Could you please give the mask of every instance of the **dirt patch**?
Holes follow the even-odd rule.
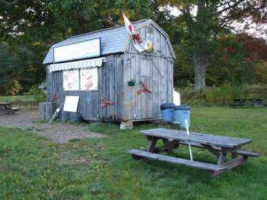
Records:
[[[52,125],[48,125],[48,123],[41,123],[40,119],[39,114],[38,108],[34,107],[23,107],[14,115],[0,114],[0,126],[5,127],[19,128],[25,130],[31,130],[36,133],[43,136],[48,138],[55,142],[62,143],[67,142],[72,139],[91,138],[100,138],[106,135],[89,131],[87,126],[82,124],[76,125],[71,124],[53,123]]]

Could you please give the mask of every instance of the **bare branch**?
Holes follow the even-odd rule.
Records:
[[[218,11],[219,15],[220,14],[231,9],[235,7],[242,2],[246,0],[240,0],[236,2],[233,4],[228,6],[228,7],[221,9],[223,10]]]

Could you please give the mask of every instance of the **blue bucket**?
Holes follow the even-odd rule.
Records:
[[[178,122],[181,128],[186,128],[185,120],[187,120],[188,126],[189,129],[190,125],[190,107],[185,105],[180,105],[182,106],[177,106],[174,108],[173,115],[173,120],[174,122]]]
[[[173,120],[173,109],[172,108],[170,109],[165,109],[161,111],[162,116],[162,120],[165,122],[172,122]]]
[[[165,103],[161,104],[160,108],[161,110],[162,120],[165,122],[172,122],[173,120],[173,108],[175,108],[175,104],[171,103]]]

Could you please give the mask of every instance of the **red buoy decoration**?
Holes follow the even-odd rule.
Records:
[[[100,98],[101,102],[101,107],[104,108],[108,107],[109,106],[115,104],[113,102],[109,100],[105,97],[102,97]]]
[[[143,88],[137,91],[138,94],[145,93],[152,93],[150,89],[149,89],[147,84],[143,81],[140,81],[140,85],[141,84]]]

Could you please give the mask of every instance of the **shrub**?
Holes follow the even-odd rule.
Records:
[[[12,85],[10,89],[9,88],[9,92],[10,96],[14,96],[20,92],[23,88],[21,84],[20,84],[18,80],[14,80],[12,83]]]
[[[230,103],[234,98],[244,98],[246,95],[245,90],[243,86],[234,86],[230,84],[226,84],[220,87],[208,88],[204,93],[204,97],[206,102],[208,103],[212,103],[225,105]]]
[[[41,89],[37,88],[36,86],[32,86],[29,90],[27,94],[29,95],[33,95],[35,100],[39,103],[40,102],[46,101],[46,96],[45,92]]]

